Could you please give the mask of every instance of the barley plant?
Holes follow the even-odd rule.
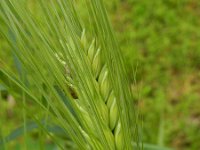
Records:
[[[120,49],[114,35],[105,10],[102,0],[82,0],[81,2],[84,6],[85,13],[84,18],[78,7],[79,1],[69,0],[34,0],[34,9],[30,7],[28,0],[0,0],[0,14],[4,27],[0,28],[1,33],[8,41],[12,47],[12,51],[15,57],[17,69],[12,69],[4,63],[5,67],[0,70],[0,75],[3,86],[15,95],[22,95],[24,114],[24,123],[23,128],[25,137],[29,130],[30,123],[27,118],[31,118],[32,122],[36,123],[39,130],[42,131],[42,135],[48,135],[58,145],[60,149],[79,149],[84,150],[88,149],[101,150],[126,150],[139,149],[138,130],[136,113],[131,92],[129,80],[127,76],[124,60],[120,52]],[[42,113],[29,114],[29,101],[34,102]],[[10,139],[5,138],[0,142],[6,144]],[[55,127],[56,127],[62,132],[56,132]],[[61,144],[60,139],[64,140]]]

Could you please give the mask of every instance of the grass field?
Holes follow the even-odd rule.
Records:
[[[200,126],[199,92],[200,88],[199,85],[200,49],[200,44],[199,40],[200,34],[199,28],[200,24],[198,17],[200,14],[200,3],[196,0],[172,1],[157,0],[159,1],[151,1],[141,0],[143,1],[123,2],[118,5],[116,12],[112,14],[112,20],[125,55],[128,61],[128,65],[133,66],[133,70],[137,68],[137,84],[135,88],[139,88],[139,104],[144,124],[143,131],[143,135],[144,141],[167,145],[179,149],[199,149],[200,147],[198,141],[200,138]],[[135,93],[138,94],[136,89]]]
[[[173,148],[179,150],[196,150],[200,149],[200,85],[200,31],[200,1],[196,0],[114,0],[105,3],[113,26],[129,69],[129,75],[132,81],[132,84],[134,96],[138,103],[140,113],[139,117],[142,125],[140,133],[144,142]],[[6,135],[22,123],[23,116],[21,114],[23,110],[21,110],[22,104],[19,96],[13,105],[11,98],[6,98],[5,93],[1,93],[3,98],[0,101],[0,126],[2,134]],[[13,56],[9,50],[10,48],[4,38],[0,34],[0,59],[1,57],[0,67],[4,67],[4,63],[8,64],[14,68],[13,61]],[[31,111],[34,113],[38,109],[30,104]],[[21,149],[19,145],[15,147]],[[35,141],[29,141],[34,144]],[[1,18],[0,23],[1,26]]]

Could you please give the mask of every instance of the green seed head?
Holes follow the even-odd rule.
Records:
[[[82,47],[85,49],[87,46],[87,39],[85,33],[85,28],[82,32],[81,39],[80,39]]]
[[[107,98],[107,103],[106,103],[108,108],[110,108],[111,107],[113,102],[116,98],[114,94],[114,91],[111,91],[111,92],[108,99]]]
[[[118,119],[118,114],[119,116],[118,112],[118,108],[116,103],[116,99],[115,98],[110,108],[109,116],[110,120],[109,121],[109,126],[112,131],[115,127],[117,123]]]
[[[109,128],[107,128],[104,132],[106,139],[110,146],[112,150],[116,149],[115,148],[115,142],[113,133],[111,132]]]
[[[104,101],[99,101],[98,104],[98,109],[100,114],[101,114],[103,121],[106,125],[109,125],[109,120],[108,115],[109,117],[109,112],[107,107],[105,103],[102,102]]]
[[[123,138],[124,140],[123,133],[121,131],[121,126],[120,119],[117,124],[117,126],[115,130],[115,134],[114,132],[115,136],[115,140],[116,148],[118,150],[123,150],[124,149],[124,145],[123,140],[124,142]]]
[[[101,53],[100,47],[96,52],[94,56],[93,63],[92,61],[92,66],[95,77],[96,78],[99,74],[101,70],[101,60],[100,51]]]
[[[95,40],[94,38],[88,50],[88,56],[91,62],[92,60],[93,62],[93,60],[95,53],[96,49],[95,48]]]
[[[90,117],[89,118],[89,114],[82,108],[80,110],[84,119],[86,124],[88,125],[92,128],[90,129],[95,129],[93,128],[91,127],[91,125],[92,127],[93,123]]]
[[[108,76],[108,69],[107,71],[106,67],[104,67],[101,72],[99,77],[100,91],[103,97],[105,103],[107,100],[111,89]]]

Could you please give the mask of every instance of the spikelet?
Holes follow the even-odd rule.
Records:
[[[120,120],[117,124],[117,128],[116,126],[114,134],[115,139],[116,147],[117,150],[123,150],[124,145],[123,138],[124,140],[123,134],[121,129],[121,125]]]

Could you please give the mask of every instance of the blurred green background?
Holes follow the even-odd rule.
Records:
[[[108,12],[111,21],[126,61],[128,68],[129,75],[132,80],[132,84],[134,96],[139,102],[138,103],[140,113],[139,117],[142,123],[141,132],[142,138],[145,143],[150,143],[174,148],[178,150],[200,150],[200,75],[199,71],[200,67],[200,0],[110,0],[105,2]],[[22,102],[18,101],[13,104],[11,98],[6,96],[5,92],[1,92],[0,109],[0,126],[2,135],[6,135],[17,126],[21,124],[23,119],[21,107]],[[4,67],[3,62],[12,66],[13,61],[13,57],[10,51],[10,47],[1,34],[0,36],[0,59],[1,57],[0,67]],[[30,146],[32,142],[33,149],[35,145],[34,141],[30,141]],[[30,0],[30,5],[34,5],[34,0]],[[35,108],[31,106],[31,111],[34,112]],[[20,144],[16,146],[20,149]],[[0,24],[1,26],[1,17]]]

